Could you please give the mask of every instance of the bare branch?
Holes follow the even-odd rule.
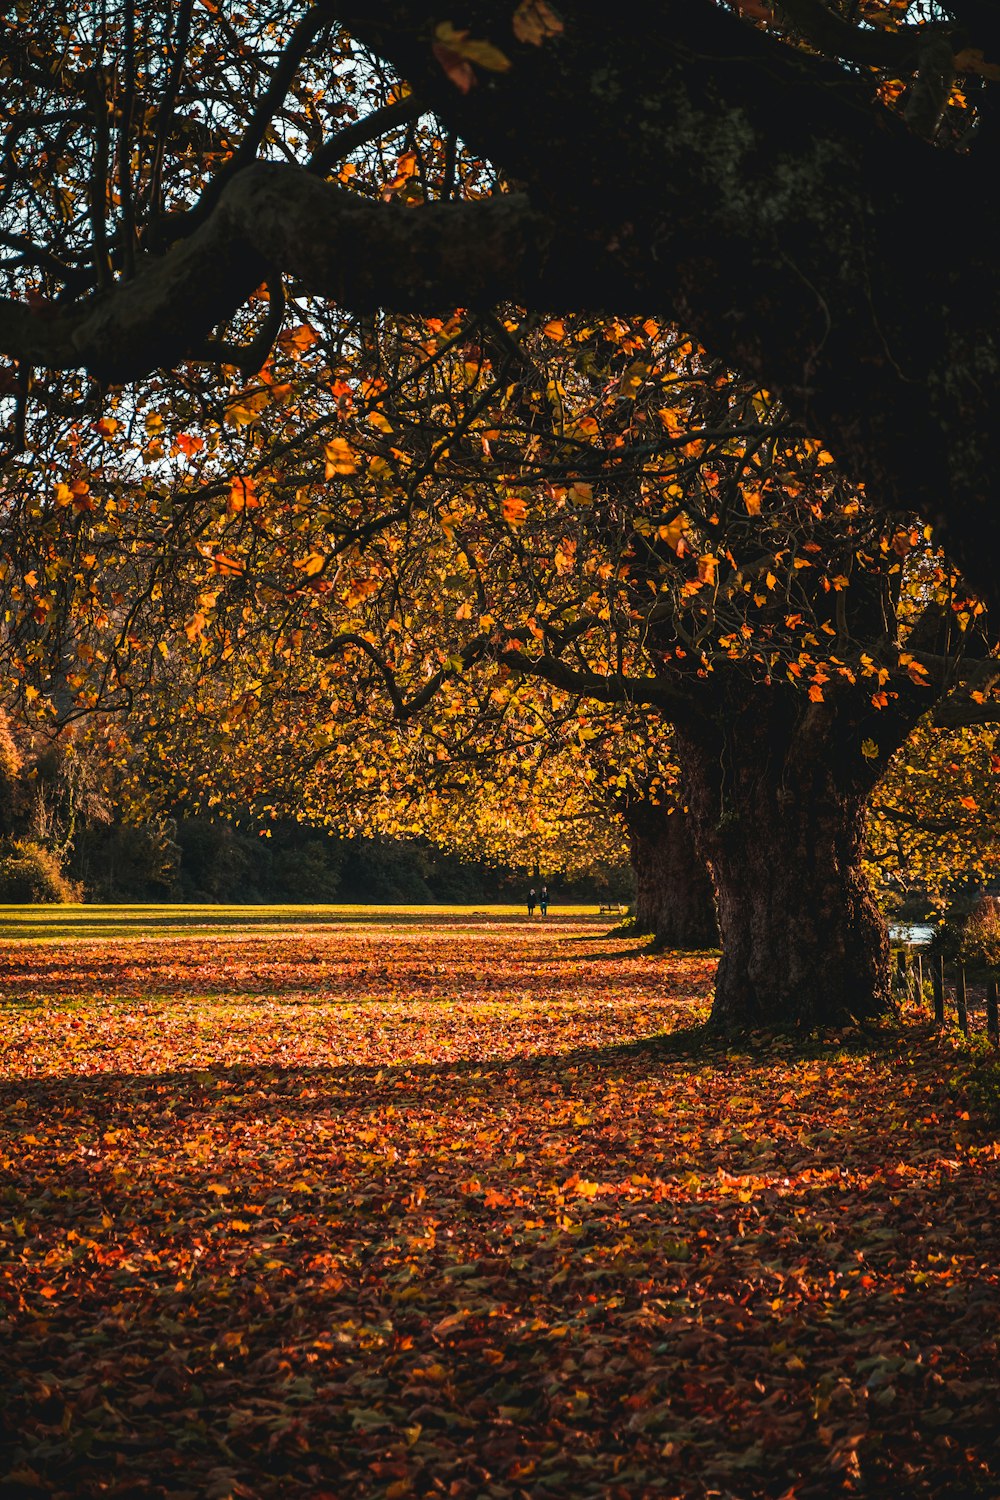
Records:
[[[342,128],[314,152],[307,165],[311,172],[323,176],[337,163],[341,161],[353,151],[375,140],[398,126],[412,122],[422,113],[422,107],[413,95],[408,95]]]
[[[358,649],[372,661],[382,678],[397,718],[402,721],[421,711],[433,698],[447,680],[462,673],[466,668],[485,657],[489,650],[489,636],[479,635],[464,646],[446,665],[437,670],[411,698],[406,699],[400,689],[397,677],[382,653],[364,636],[350,632],[342,632],[313,653],[317,658],[327,660],[351,647]]]

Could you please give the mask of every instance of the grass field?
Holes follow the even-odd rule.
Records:
[[[72,904],[44,906],[0,906],[0,943],[18,940],[114,938],[142,938],[158,934],[192,936],[215,930],[231,933],[246,931],[276,932],[291,929],[321,929],[351,924],[420,926],[426,922],[440,923],[444,918],[465,924],[471,921],[503,922],[528,919],[523,904],[495,904],[476,907],[452,905],[183,905],[179,904],[131,905]],[[599,919],[599,904],[553,906],[546,920]],[[543,920],[536,913],[534,922]]]
[[[517,910],[275,911],[85,908],[5,914],[0,945],[0,1290],[6,1314],[0,1370],[0,1494],[6,1497],[333,1497],[641,1500],[648,1497],[995,1497],[1000,1491],[997,1412],[1000,1210],[995,1134],[969,1114],[967,1053],[915,1023],[875,1044],[850,1036],[797,1048],[788,1040],[729,1049],[703,1031],[715,960],[647,952],[588,917],[529,923]]]

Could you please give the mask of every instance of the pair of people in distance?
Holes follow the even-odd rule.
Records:
[[[533,916],[537,905],[543,918],[547,916],[548,902],[547,888],[543,885],[537,895],[534,887],[530,888],[527,899],[527,908],[529,917]]]

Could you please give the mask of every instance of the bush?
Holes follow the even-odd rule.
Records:
[[[958,957],[970,967],[992,969],[1000,966],[1000,903],[994,898],[986,897],[978,904],[963,925],[958,945]]]
[[[0,845],[0,902],[10,904],[56,903],[72,902],[79,899],[79,893],[72,883],[63,875],[57,856],[37,843],[19,840],[4,840]]]
[[[173,825],[168,820],[158,820],[136,824],[110,824],[85,826],[79,830],[74,845],[72,870],[94,899],[101,901],[163,901],[176,895],[180,851],[173,839]]]
[[[337,901],[340,893],[340,866],[342,858],[340,845],[331,838],[303,839],[300,834],[298,843],[287,848],[275,847],[271,849],[270,867],[267,872],[265,890],[269,899],[279,902],[330,904]]]

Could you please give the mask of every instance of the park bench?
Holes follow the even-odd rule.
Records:
[[[600,910],[600,915],[616,915],[621,916],[625,914],[626,908],[623,903],[615,901],[601,903]]]

